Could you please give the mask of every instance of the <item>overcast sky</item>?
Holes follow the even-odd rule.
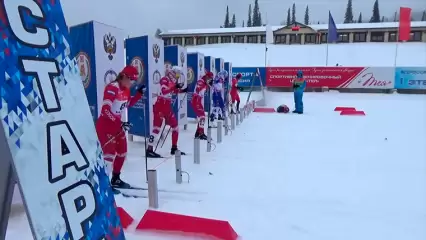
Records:
[[[61,0],[66,20],[69,26],[93,20],[124,29],[128,35],[135,36],[146,34],[154,34],[156,29],[169,30],[200,28],[216,28],[223,24],[225,16],[226,5],[228,5],[231,14],[236,13],[237,25],[241,26],[243,20],[247,20],[249,3],[254,3],[254,0],[139,0]],[[347,0],[298,0],[296,4],[297,20],[303,22],[304,13],[306,5],[310,6],[310,18],[311,22],[327,21],[329,9],[331,11],[336,22],[339,23],[343,21]],[[263,21],[267,20],[272,25],[278,25],[286,18],[287,10],[295,1],[285,0],[259,0]],[[380,14],[386,16],[393,16],[394,12],[401,6],[410,7],[419,11],[426,10],[426,0],[379,0]],[[371,18],[374,0],[353,0],[353,12],[356,20],[360,11],[363,15],[365,20]]]

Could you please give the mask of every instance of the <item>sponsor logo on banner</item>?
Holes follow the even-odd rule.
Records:
[[[77,56],[77,61],[79,72],[84,88],[86,88],[89,86],[91,79],[91,70],[90,61],[87,53],[83,52],[79,52]]]
[[[143,80],[144,74],[144,65],[143,60],[139,57],[134,57],[131,62],[131,65],[135,67],[138,71],[138,82],[141,82]]]
[[[199,71],[200,73],[203,69],[203,60],[201,59],[200,58],[198,63],[199,69]]]
[[[116,38],[110,33],[108,33],[104,35],[103,40],[104,49],[107,54],[108,54],[108,58],[109,60],[113,60],[115,54],[117,49],[117,45]]]
[[[185,62],[185,55],[182,51],[180,54],[180,63],[181,67],[183,67]]]
[[[188,85],[192,83],[194,81],[195,75],[195,74],[192,68],[190,67],[188,67],[187,72],[187,83]]]
[[[211,72],[216,73],[215,69],[215,65],[213,60],[211,60],[211,69],[210,67],[211,71]]]
[[[426,89],[426,68],[418,67],[402,67],[400,68],[396,68],[395,73],[395,88],[400,89]]]
[[[117,73],[113,70],[111,69],[107,71],[104,75],[104,81],[105,85],[110,83],[116,79],[117,77]]]
[[[155,70],[153,74],[153,83],[155,84],[159,84],[162,76],[161,77],[161,73],[157,70]]]
[[[291,87],[293,79],[294,79],[298,70],[302,70],[308,87],[322,87],[326,86],[332,88],[367,88],[388,89],[393,88],[394,82],[394,74],[392,68],[380,67],[371,68],[357,67],[271,67],[267,69],[266,78],[266,85],[272,87]]]
[[[158,64],[159,59],[161,55],[161,53],[160,46],[157,44],[153,44],[152,48],[153,52],[153,56],[156,64],[157,62]]]

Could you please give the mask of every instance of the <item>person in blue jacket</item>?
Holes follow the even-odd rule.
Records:
[[[293,113],[303,114],[303,94],[306,87],[306,82],[304,78],[303,77],[303,73],[300,69],[299,71],[298,69],[296,77],[293,81],[294,98],[295,106],[295,111],[294,109]]]

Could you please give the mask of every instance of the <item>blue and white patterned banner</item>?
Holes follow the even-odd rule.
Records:
[[[64,19],[60,1],[41,0],[37,1],[30,0],[10,1],[0,3],[0,31],[2,38],[0,42],[0,117],[1,121],[0,144],[5,143],[11,154],[2,151],[3,161],[9,161],[8,156],[14,165],[26,205],[28,218],[35,234],[34,239],[42,240],[51,239],[124,239],[124,234],[116,210],[114,196],[105,170],[97,137],[83,86],[76,63],[70,59],[70,39],[67,26]],[[31,32],[27,29],[32,25]]]

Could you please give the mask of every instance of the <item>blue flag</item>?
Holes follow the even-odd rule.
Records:
[[[328,36],[327,41],[328,43],[337,42],[338,39],[338,35],[336,25],[333,18],[331,14],[331,12],[329,12],[328,30]]]

